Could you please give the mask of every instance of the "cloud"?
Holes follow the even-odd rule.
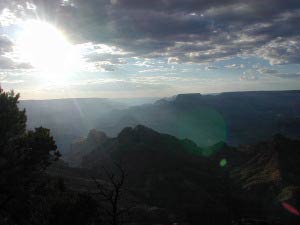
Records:
[[[127,60],[130,54],[129,52],[125,52],[120,48],[101,43],[95,44],[96,43],[87,42],[89,43],[78,44],[75,46],[82,57],[83,63],[81,68],[85,71],[93,71],[93,72],[97,71],[108,72],[115,71],[116,68],[120,65],[122,65],[127,64]]]
[[[226,68],[233,69],[241,69],[245,68],[245,65],[243,64],[231,64],[223,66]]]
[[[156,76],[141,76],[131,77],[129,80],[132,82],[140,84],[146,84],[157,85],[162,84],[167,82],[168,83],[187,82],[198,82],[202,80],[198,78],[185,77],[177,76],[168,76],[158,75]]]
[[[205,63],[229,59],[236,56],[256,56],[266,59],[272,64],[285,64],[294,63],[299,64],[299,41],[300,31],[300,1],[264,0],[258,0],[247,1],[243,0],[190,0],[186,1],[178,0],[97,0],[69,0],[68,4],[60,0],[36,0],[28,8],[26,4],[17,12],[16,6],[22,4],[18,0],[12,1],[4,0],[0,7],[10,9],[10,17],[23,15],[32,16],[36,14],[41,18],[45,18],[54,23],[63,30],[74,43],[96,43],[112,46],[125,52],[131,52],[130,57],[149,58],[158,58],[165,57],[171,63]],[[98,57],[102,60],[101,56],[91,56],[91,60]]]
[[[249,69],[251,70],[248,70],[244,71],[242,76],[240,76],[239,80],[242,81],[254,81],[259,79],[257,75],[257,71],[255,70]]]
[[[20,69],[30,69],[33,67],[27,63],[19,62],[14,61],[10,56],[10,55],[13,51],[14,45],[13,41],[9,39],[6,35],[0,35],[0,70],[4,70],[15,69],[19,70]]]
[[[0,70],[11,70],[13,69],[18,70],[27,69],[31,69],[32,67],[31,65],[26,63],[22,63],[16,62],[9,58],[4,56],[0,56]]]
[[[211,70],[215,70],[220,69],[218,67],[214,66],[206,66],[205,69],[207,71]]]
[[[259,67],[258,72],[262,74],[273,75],[278,73],[279,72],[275,69],[264,68],[260,68]]]
[[[260,68],[259,70],[258,68],[258,72],[263,75],[268,75],[272,76],[277,77],[288,79],[293,79],[300,78],[300,73],[292,73],[294,72],[288,73],[284,73],[279,71],[275,69],[264,68]]]
[[[279,74],[275,74],[273,75],[281,78],[290,79],[296,79],[300,78],[300,73],[277,73]]]
[[[1,35],[0,38],[0,55],[2,55],[6,53],[7,52],[11,52],[13,49],[14,44],[13,43],[7,36],[3,35]]]
[[[179,58],[177,57],[169,57],[168,60],[168,64],[178,64],[179,62]]]
[[[15,12],[10,10],[11,9],[6,8],[2,8],[2,11],[0,15],[0,25],[1,27],[5,27],[10,25],[16,23],[17,19],[17,15],[16,17]]]
[[[256,51],[257,54],[259,55],[263,58],[268,60],[272,65],[281,64],[300,64],[300,36],[296,36],[296,37],[285,39],[281,38],[277,38]]]

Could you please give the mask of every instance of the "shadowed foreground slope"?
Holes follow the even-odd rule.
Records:
[[[297,175],[299,170],[297,166],[300,155],[300,142],[296,140],[291,140],[278,135],[270,141],[238,148],[233,148],[224,144],[210,157],[202,156],[203,150],[191,141],[178,139],[172,136],[156,132],[146,127],[140,125],[133,128],[124,128],[116,138],[103,138],[89,150],[85,149],[89,153],[82,158],[81,167],[93,171],[95,176],[100,175],[103,168],[109,168],[113,170],[112,161],[122,162],[128,174],[126,183],[131,195],[138,199],[141,204],[165,210],[165,214],[173,217],[170,221],[186,221],[192,224],[230,224],[243,218],[253,218],[267,221],[288,222],[293,225],[299,222],[299,218],[286,209],[285,205],[297,206],[300,183]]]

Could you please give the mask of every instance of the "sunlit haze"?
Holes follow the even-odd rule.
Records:
[[[29,20],[24,22],[21,26],[21,30],[17,36],[16,49],[19,53],[22,60],[27,61],[35,68],[41,70],[44,74],[52,73],[52,76],[55,76],[55,73],[60,74],[67,73],[75,70],[78,65],[80,59],[77,53],[75,48],[57,28],[48,23],[36,20]]]

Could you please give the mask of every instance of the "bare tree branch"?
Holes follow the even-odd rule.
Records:
[[[124,186],[127,175],[125,170],[121,163],[114,163],[114,166],[118,169],[117,173],[112,172],[103,166],[102,169],[106,178],[110,182],[106,185],[99,182],[97,179],[93,178],[94,181],[98,190],[97,194],[101,196],[101,200],[107,202],[109,206],[109,209],[105,208],[104,210],[110,219],[110,225],[119,225],[123,224],[123,215],[130,212],[134,206],[128,206],[124,208],[121,208],[121,202],[125,194],[125,190],[127,190]]]

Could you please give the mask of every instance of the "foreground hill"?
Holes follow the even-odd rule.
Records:
[[[232,220],[238,220],[242,218],[254,218],[258,220],[284,222],[295,224],[299,223],[299,218],[287,209],[294,207],[298,209],[300,203],[299,195],[300,185],[298,164],[300,160],[300,141],[288,139],[278,135],[269,141],[237,148],[230,147],[224,144],[210,148],[213,154],[209,157],[201,156],[207,149],[200,148],[190,140],[181,140],[166,134],[161,134],[149,128],[140,125],[133,128],[126,128],[121,131],[116,138],[109,138],[102,133],[94,131],[90,133],[89,138],[80,142],[75,147],[77,156],[80,149],[85,149],[86,155],[82,158],[81,167],[93,172],[93,176],[99,176],[105,167],[113,170],[113,161],[121,162],[127,174],[126,184],[132,195],[148,207],[156,207],[165,210],[168,215],[175,215],[176,221],[188,221],[192,224],[230,224]]]
[[[177,215],[181,220],[188,217],[192,220],[214,220],[215,222],[228,219],[227,216],[226,197],[221,194],[226,192],[226,186],[219,170],[206,158],[201,155],[202,149],[198,148],[193,142],[185,140],[180,140],[172,136],[165,134],[161,134],[149,128],[140,125],[133,128],[126,128],[122,130],[116,138],[109,138],[103,139],[95,145],[90,145],[95,148],[82,159],[81,167],[100,174],[103,168],[112,168],[112,162],[122,162],[127,174],[127,185],[131,189],[134,196],[138,198],[140,202],[149,206],[154,206],[162,209],[166,209],[170,214]],[[217,214],[220,218],[213,218]]]

